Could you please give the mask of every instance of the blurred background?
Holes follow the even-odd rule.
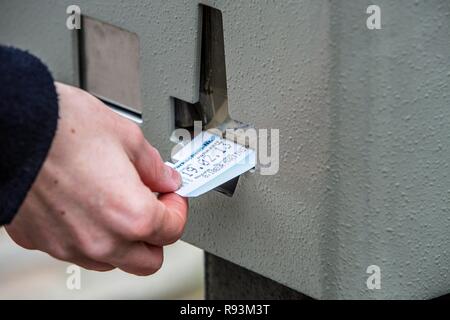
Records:
[[[71,264],[59,261],[41,252],[22,249],[11,240],[4,229],[0,227],[0,300],[7,299],[203,299],[203,277],[204,273],[203,258],[203,251],[184,242],[180,241],[165,248],[165,259],[164,264],[160,271],[152,276],[142,277],[130,275],[118,270],[102,273],[81,269],[81,287],[78,291],[68,289],[66,283],[71,274],[67,273],[67,269]]]

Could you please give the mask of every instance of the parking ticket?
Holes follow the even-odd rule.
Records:
[[[205,193],[238,176],[255,167],[256,160],[255,151],[239,144],[228,140],[214,134],[204,131],[198,135],[188,144],[181,149],[173,158],[179,160],[174,164],[170,163],[166,163],[175,169],[180,173],[183,182],[181,187],[176,193],[185,197],[195,197]]]

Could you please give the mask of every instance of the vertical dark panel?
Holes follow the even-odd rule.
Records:
[[[281,299],[288,300],[309,300],[311,298],[301,293],[291,289],[263,276],[211,254],[205,252],[205,298],[209,300],[224,299],[230,299],[235,300],[242,299],[246,300],[251,299],[263,300],[268,299],[277,300]]]

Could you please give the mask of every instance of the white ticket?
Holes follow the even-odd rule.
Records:
[[[248,148],[205,131],[196,136],[192,141],[181,149],[173,158],[179,160],[176,164],[167,163],[181,174],[183,183],[179,190],[175,193],[185,197],[195,197],[205,193],[238,176],[255,167],[256,159],[254,150]]]

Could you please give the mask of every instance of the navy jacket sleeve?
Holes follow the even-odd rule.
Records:
[[[34,181],[45,159],[56,131],[58,116],[58,99],[52,76],[47,68],[38,58],[24,51],[10,47],[0,46],[0,225],[9,224],[15,215]]]

